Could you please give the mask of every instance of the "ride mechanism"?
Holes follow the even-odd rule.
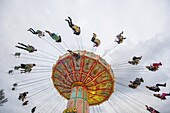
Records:
[[[110,65],[102,58],[98,55],[94,54],[95,53],[84,51],[78,50],[73,52],[78,53],[79,53],[81,57],[80,58],[79,60],[76,60],[71,54],[67,53],[62,56],[61,55],[56,63],[53,67],[52,74],[52,78],[54,86],[60,94],[62,96],[66,99],[68,100],[67,108],[62,112],[65,113],[89,113],[89,107],[95,105],[99,105],[108,100],[113,93],[114,91],[114,87],[115,77]]]

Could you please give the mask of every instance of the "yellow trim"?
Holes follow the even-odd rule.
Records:
[[[85,84],[82,82],[76,82],[72,84],[72,88],[77,86],[81,86],[87,89]]]

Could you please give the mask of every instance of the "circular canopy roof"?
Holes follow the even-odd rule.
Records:
[[[67,53],[60,57],[55,65],[53,66],[52,77],[53,82],[54,86],[58,91],[61,95],[67,99],[70,99],[71,91],[72,88],[75,83],[82,83],[85,88],[86,86],[86,88],[88,92],[88,99],[89,105],[97,105],[109,99],[109,98],[114,91],[114,84],[115,78],[112,70],[109,64],[102,58],[98,55],[93,54],[95,53],[85,51],[81,51],[77,50],[79,51],[73,51],[76,53],[80,53],[81,58],[80,59],[76,61],[69,53]]]

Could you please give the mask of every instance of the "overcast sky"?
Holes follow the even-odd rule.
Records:
[[[167,83],[167,87],[161,89],[161,92],[170,92],[170,53],[170,31],[169,33],[170,25],[170,1],[168,0],[47,0],[0,0],[0,38],[1,42],[0,51],[0,63],[1,61],[0,70],[0,89],[5,89],[6,97],[10,100],[1,107],[0,108],[0,113],[25,113],[30,112],[30,109],[34,106],[22,107],[20,101],[16,100],[20,91],[12,92],[11,90],[12,84],[16,81],[32,77],[36,75],[37,77],[42,75],[31,74],[16,75],[12,76],[5,73],[14,66],[24,62],[27,63],[32,63],[36,62],[32,60],[18,59],[14,58],[11,54],[21,50],[15,48],[16,42],[21,42],[32,45],[39,49],[47,52],[57,57],[63,54],[45,42],[45,39],[40,39],[26,30],[31,27],[35,29],[46,30],[61,34],[63,40],[71,49],[75,50],[79,49],[76,40],[77,36],[73,35],[72,31],[64,20],[69,16],[72,17],[74,23],[81,27],[81,35],[78,37],[82,39],[81,47],[90,52],[93,45],[90,40],[94,31],[101,40],[101,46],[98,47],[96,54],[102,55],[104,52],[111,44],[116,45],[114,42],[116,35],[122,31],[127,38],[123,44],[115,46],[107,55],[103,56],[110,65],[123,60],[130,59],[134,56],[143,56],[140,66],[149,65],[154,62],[162,62],[163,65],[158,72],[125,72],[114,71],[116,77],[130,78],[128,80],[133,80],[137,77],[143,77],[145,81],[141,89],[148,85],[153,85],[157,83]],[[162,113],[170,113],[170,96],[166,101],[161,101],[158,99],[139,92],[135,98],[142,101],[144,103],[154,107]],[[130,93],[132,96],[136,94],[136,92],[123,87],[117,87],[126,93]],[[106,113],[114,113],[114,110],[107,110],[108,105],[104,104],[101,109],[106,109]],[[35,61],[41,65],[53,66],[53,63]],[[42,74],[51,76],[50,73],[44,73]],[[46,33],[46,38],[50,38],[49,37]],[[121,102],[124,100],[119,98]],[[117,107],[118,111],[121,108]],[[131,112],[127,110],[127,113]]]

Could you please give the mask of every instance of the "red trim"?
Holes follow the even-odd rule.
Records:
[[[71,86],[69,84],[66,84],[62,81],[54,77],[54,81],[53,82],[55,83],[59,81],[63,84],[67,86]],[[56,81],[55,79],[57,79]],[[58,80],[58,81],[57,81]],[[71,87],[70,87],[71,88]]]
[[[79,81],[82,82],[81,78],[82,80],[82,72],[84,65],[84,57],[80,58],[82,59],[80,65],[80,77]]]
[[[97,76],[94,77],[93,80],[85,84],[87,85],[91,83],[91,82],[95,82],[96,84],[95,80],[104,73],[107,71],[105,70],[102,71],[96,74]],[[91,75],[90,74],[90,76],[91,76]]]
[[[82,83],[82,74],[84,65],[84,61],[85,57],[84,54],[87,52],[85,51],[84,51],[82,56],[81,57],[80,72],[80,80]]]
[[[66,80],[64,74],[63,76],[63,72],[62,74],[59,70],[56,69],[59,64],[60,63],[57,63],[54,68],[53,70],[53,74],[52,75],[54,76],[55,71],[59,72],[62,76],[61,77],[65,80],[69,83],[70,83],[70,81]],[[59,62],[60,62],[60,61],[59,60]],[[61,62],[61,64],[62,64],[62,63]],[[71,83],[71,84],[72,84],[73,83]]]
[[[86,80],[95,66],[97,63],[97,61],[94,61],[94,64],[91,66],[86,78],[85,79],[83,82],[84,84],[86,81]]]
[[[76,88],[76,97],[78,97],[78,86],[74,87]]]
[[[62,94],[66,93],[69,94],[71,93],[71,91],[67,92],[68,91],[64,91],[60,93]]]
[[[70,79],[69,73],[66,66],[64,65],[63,60],[65,60],[65,57],[61,62],[61,63],[64,68],[64,70],[66,70],[67,75],[71,82],[73,83],[73,81],[71,77]],[[66,56],[66,58],[67,58],[67,57]],[[68,56],[68,58],[69,58],[69,57]],[[68,61],[68,63],[69,63],[69,62]],[[70,65],[71,67],[71,64]]]
[[[60,75],[63,75],[61,77],[66,81],[71,84],[69,84],[69,85],[73,84],[69,82],[71,81],[68,81],[65,77],[60,71],[56,70],[54,70],[60,73]],[[59,80],[59,79],[55,77],[55,78]],[[54,73],[55,73],[55,72],[54,71]]]
[[[74,73],[75,71],[75,67],[74,69],[75,66],[74,65],[73,58],[71,56],[72,61],[71,59],[72,72],[74,80],[74,81],[78,81],[77,80]]]
[[[63,85],[59,85],[53,84],[56,86],[62,87],[66,89],[71,89],[71,87],[64,87]]]

